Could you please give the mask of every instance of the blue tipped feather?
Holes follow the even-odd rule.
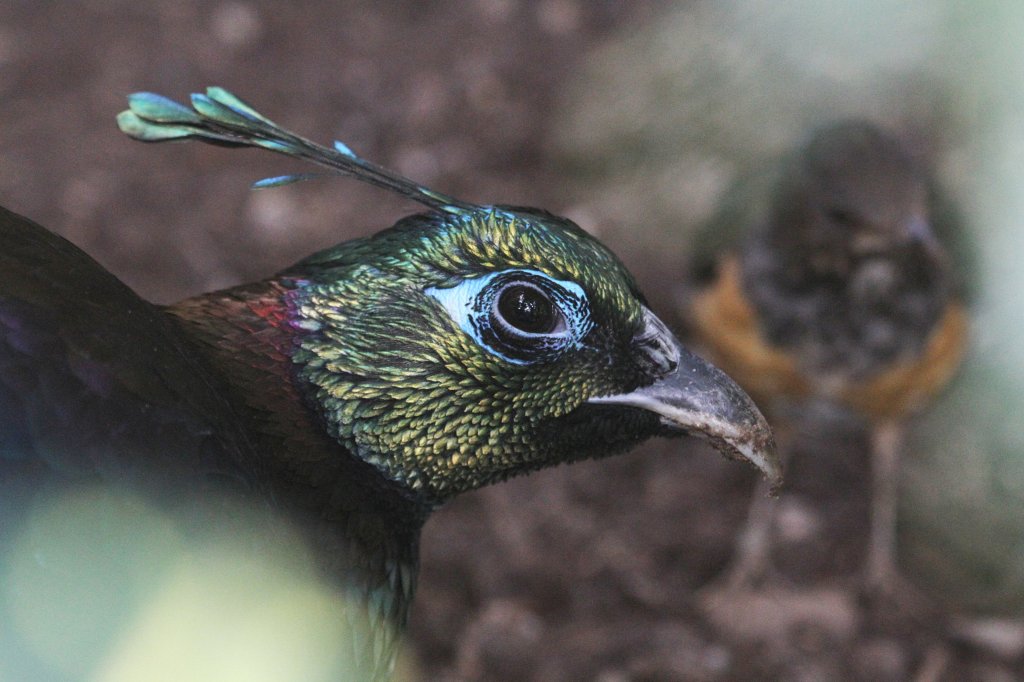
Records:
[[[358,159],[357,155],[345,144],[341,141],[335,140],[333,144],[334,149],[343,155],[351,159]]]
[[[283,186],[323,176],[322,174],[310,173],[285,175],[267,178],[254,182],[251,186],[252,189],[263,189]]]
[[[239,113],[225,105],[202,94],[191,94],[191,101],[196,111],[203,116],[216,122],[230,126],[245,127],[252,125],[255,120],[250,117]]]
[[[142,119],[132,111],[127,110],[120,113],[116,118],[120,129],[131,137],[144,141],[161,141],[173,139],[187,138],[195,134],[194,130],[185,126],[174,126],[163,124],[155,125]]]
[[[293,143],[279,140],[254,140],[251,144],[273,151],[290,155],[301,156],[301,149]]]
[[[196,113],[184,106],[170,99],[154,93],[146,92],[137,92],[128,97],[130,110],[138,116],[149,121],[164,123],[178,123],[201,124],[201,118]]]
[[[207,88],[206,93],[209,98],[253,120],[257,120],[272,126],[276,125],[232,93],[220,87],[213,86]]]
[[[138,116],[134,111],[127,110],[118,114],[117,122],[122,132],[138,140],[148,142],[156,142],[194,138],[203,138],[213,141],[230,144],[238,144],[233,138],[223,135],[195,126],[151,121]]]
[[[191,95],[193,110],[155,93],[140,92],[129,96],[129,109],[118,115],[117,120],[122,131],[134,138],[149,142],[186,139],[193,139],[231,146],[253,146],[299,158],[328,168],[336,174],[351,176],[368,183],[392,190],[434,209],[460,215],[480,210],[479,206],[455,199],[421,186],[403,177],[360,158],[344,143],[335,140],[332,148],[323,146],[281,128],[230,92],[220,87],[209,87],[204,94]],[[280,186],[312,178],[318,174],[303,173],[278,176],[258,181],[252,186],[259,189]]]

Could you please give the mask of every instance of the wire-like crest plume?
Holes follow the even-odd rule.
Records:
[[[125,134],[144,142],[158,142],[193,139],[219,145],[257,147],[306,160],[329,169],[333,174],[350,176],[365,182],[391,190],[436,210],[459,215],[478,210],[480,207],[434,191],[359,157],[344,143],[335,140],[332,148],[321,145],[286,130],[265,117],[232,93],[220,87],[208,87],[205,94],[191,94],[191,109],[166,97],[151,92],[140,92],[128,95],[129,108],[117,116],[118,125]],[[253,188],[276,187],[316,177],[317,173],[301,173],[268,178],[255,182]]]

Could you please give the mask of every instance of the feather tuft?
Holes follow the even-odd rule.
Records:
[[[163,96],[147,92],[135,93],[129,96],[129,109],[118,115],[117,122],[122,131],[136,139],[149,142],[188,139],[194,139],[220,145],[257,147],[299,158],[330,169],[335,174],[351,176],[364,182],[391,190],[434,209],[457,215],[478,211],[481,207],[426,188],[400,175],[360,158],[344,143],[335,140],[332,148],[315,143],[278,126],[232,93],[220,87],[209,87],[204,94],[198,93],[191,95],[192,110]],[[280,186],[308,179],[318,174],[303,173],[279,176],[258,181],[252,186],[259,189]]]

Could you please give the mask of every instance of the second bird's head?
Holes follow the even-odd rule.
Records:
[[[727,455],[748,460],[774,480],[780,476],[770,429],[748,396],[723,373],[685,349],[648,307],[629,272],[609,250],[570,221],[533,209],[469,204],[429,190],[363,160],[338,142],[332,151],[286,132],[221,88],[193,97],[194,111],[155,95],[136,94],[118,122],[126,133],[149,142],[190,137],[231,145],[259,146],[303,158],[409,196],[431,208],[371,237],[342,244],[305,259],[277,277],[285,292],[286,320],[296,336],[291,350],[295,372],[332,437],[390,479],[433,505],[463,491],[546,466],[621,452],[655,434],[702,436]],[[282,184],[304,176],[290,176],[261,183]]]
[[[781,246],[806,264],[859,261],[880,256],[908,260],[941,260],[944,256],[932,228],[929,208],[931,187],[925,171],[897,138],[866,121],[851,120],[835,123],[820,129],[785,163],[774,198],[771,219],[767,226]]]

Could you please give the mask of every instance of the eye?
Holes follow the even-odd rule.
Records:
[[[426,293],[437,300],[456,324],[480,346],[489,352],[515,364],[530,364],[553,360],[566,351],[580,346],[582,340],[593,327],[587,297],[582,288],[575,282],[556,279],[542,272],[533,270],[506,270],[464,280],[453,286],[426,289]]]
[[[527,334],[549,334],[557,331],[559,326],[565,327],[561,313],[545,292],[538,287],[524,282],[516,282],[505,286],[497,295],[492,311],[498,325],[504,325]]]

